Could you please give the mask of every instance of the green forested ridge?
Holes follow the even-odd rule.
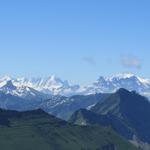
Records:
[[[0,149],[3,150],[115,150],[113,149],[122,150],[136,150],[136,148],[112,131],[111,128],[106,128],[98,126],[79,126],[71,124],[56,118],[48,114],[41,110],[37,110],[25,112],[9,111],[4,110],[0,110]]]

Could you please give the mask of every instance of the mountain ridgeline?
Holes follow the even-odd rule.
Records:
[[[46,113],[40,109],[31,111],[21,112],[15,111],[11,111],[0,109],[0,148],[3,150],[60,150],[136,150],[138,149],[123,138],[116,134],[111,128],[98,126],[79,126],[71,124]]]
[[[67,82],[63,82],[57,78],[52,77],[49,79],[44,80],[40,79],[39,80],[17,79],[11,79],[9,78],[0,80],[0,109],[0,134],[0,145],[5,150],[16,150],[22,148],[22,145],[26,145],[24,150],[36,149],[69,150],[79,149],[86,150],[131,150],[137,149],[132,144],[141,149],[146,150],[150,150],[150,103],[148,99],[134,91],[131,90],[136,88],[139,93],[149,94],[150,88],[150,80],[140,78],[132,75],[126,75],[124,76],[118,76],[107,79],[102,77],[97,81],[87,87],[71,86],[71,88]],[[120,87],[128,87],[129,91],[123,88],[119,89],[114,93],[104,93],[104,91],[114,91]],[[76,92],[69,95],[62,93],[67,91]],[[62,120],[69,120],[69,123]],[[19,111],[27,111],[25,112],[17,112]],[[78,93],[80,95],[73,95]],[[55,117],[49,114],[55,115]],[[54,90],[53,92],[49,90]]]
[[[60,118],[67,120],[75,111],[81,108],[86,108],[90,109],[94,105],[107,97],[107,93],[111,93],[121,88],[125,88],[131,91],[135,90],[139,93],[145,95],[149,98],[150,92],[150,80],[148,79],[142,78],[132,74],[119,74],[108,78],[100,76],[95,82],[85,86],[77,85],[71,85],[68,81],[64,81],[59,78],[52,76],[45,78],[12,78],[7,76],[0,78],[0,108],[11,110],[25,111],[40,108],[51,114],[55,115]]]
[[[150,149],[148,145],[149,143],[150,145],[150,103],[147,98],[144,97],[138,94],[134,91],[130,92],[127,90],[123,89],[119,89],[117,92],[112,94],[101,101],[91,108],[91,110],[81,109],[75,112],[70,119],[70,122],[80,125],[96,125],[110,126],[119,134],[123,137],[124,137],[128,140],[133,142],[134,144],[141,145],[146,149]]]
[[[47,112],[65,120],[66,120],[77,110],[81,108],[89,108],[94,105],[98,102],[102,100],[101,99],[108,96],[110,94],[104,94],[98,93],[100,94],[86,95],[79,95],[68,97],[58,95],[56,96],[49,96],[43,95],[43,97],[41,96],[42,97],[35,95],[34,97],[26,98],[19,97],[11,94],[7,94],[1,91],[0,92],[0,108],[11,110],[23,111],[32,110],[39,108],[40,108]]]
[[[142,78],[133,74],[129,73],[125,73],[121,74],[117,74],[113,76],[109,77],[107,77],[99,76],[97,80],[89,84],[84,86],[80,85],[79,84],[75,85],[70,84],[67,80],[64,81],[59,78],[55,76],[51,76],[43,78],[35,78],[37,77],[29,78],[22,77],[20,78],[14,78],[6,76],[0,78],[0,90],[3,90],[2,91],[16,96],[23,97],[27,96],[29,93],[29,96],[33,96],[39,93],[40,95],[42,94],[55,95],[60,95],[69,97],[75,95],[86,95],[98,93],[110,93],[115,91],[119,89],[120,88],[124,88],[130,90],[135,90],[139,93],[148,96],[150,95],[150,80],[145,78]],[[7,89],[7,90],[4,89],[8,88]]]

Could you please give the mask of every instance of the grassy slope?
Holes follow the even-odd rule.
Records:
[[[101,149],[102,146],[109,144],[115,144],[119,150],[137,150],[133,146],[117,135],[110,129],[106,128],[98,127],[87,127],[89,126],[82,127],[69,124],[65,122],[54,117],[48,115],[42,112],[35,114],[29,113],[25,113],[9,117],[8,116],[9,123],[0,127],[0,149],[5,150],[78,150],[85,149],[92,150]]]

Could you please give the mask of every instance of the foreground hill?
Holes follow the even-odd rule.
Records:
[[[23,112],[12,111],[8,111],[0,109],[0,149],[5,150],[62,150],[117,150],[136,150],[136,148],[115,133],[109,128],[105,128],[100,126],[79,126],[71,124],[56,118],[53,116],[49,115],[40,109],[38,110]]]
[[[79,110],[73,114],[70,120],[70,122],[77,124],[84,125],[89,125],[98,124],[106,126],[110,126],[118,133],[122,136],[131,141],[137,144],[144,146],[144,149],[150,149],[148,144],[150,144],[150,102],[144,97],[140,95],[135,92],[130,92],[124,89],[119,89],[116,93],[112,94],[104,99],[104,100],[100,102],[93,107],[92,107],[90,111],[83,109]],[[149,148],[145,148],[145,146],[147,147]]]

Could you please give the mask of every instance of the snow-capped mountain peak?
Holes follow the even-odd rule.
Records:
[[[129,90],[135,90],[141,94],[143,94],[150,95],[150,80],[148,79],[142,78],[133,74],[129,73],[121,73],[109,77],[105,77],[101,76],[94,82],[86,86],[75,85],[71,85],[67,80],[62,80],[59,78],[53,75],[48,77],[42,78],[41,77],[37,78],[11,78],[7,76],[0,78],[0,87],[1,91],[5,86],[6,91],[10,93],[10,88],[13,92],[11,94],[17,93],[19,95],[25,95],[22,93],[29,93],[31,90],[33,94],[36,90],[37,91],[41,93],[55,95],[59,95],[68,96],[80,94],[81,95],[87,95],[97,93],[104,93],[113,92],[119,89],[120,88],[125,88]],[[32,91],[35,90],[34,92]]]
[[[134,77],[135,75],[131,73],[118,73],[120,74],[116,74],[108,78],[111,79],[116,78],[120,79],[124,79]]]
[[[12,80],[12,78],[8,76],[3,76],[5,77],[0,78],[0,87],[2,87],[7,84],[7,82]]]
[[[1,81],[7,81],[13,79],[9,76],[3,76],[0,80]]]
[[[64,86],[65,87],[69,87],[69,85],[68,81],[63,81],[59,78],[53,75],[54,76],[49,76],[51,77],[47,78],[45,85],[45,87],[49,88],[50,87],[56,88],[60,88]]]
[[[145,93],[149,92],[150,94],[150,80],[148,79],[142,78],[133,74],[129,73],[123,73],[121,74],[114,75],[110,77],[104,77],[100,76],[97,80],[90,85],[89,84],[88,88],[87,88],[90,94],[94,92],[96,93],[103,92],[113,92],[119,89],[120,88],[125,88],[131,91],[134,90],[142,94]]]
[[[111,82],[123,80],[130,80],[128,79],[132,80],[136,80],[140,82],[142,84],[150,84],[150,80],[148,79],[137,76],[131,73],[119,73],[121,74],[112,75],[114,76],[106,77],[101,76],[97,79],[99,80],[94,81],[97,83],[98,82]]]
[[[0,86],[0,91],[6,94],[9,94],[23,98],[26,98],[31,99],[35,97],[39,97],[40,94],[42,97],[42,92],[41,94],[38,90],[37,92],[36,90],[29,87],[25,86],[21,84],[17,86],[14,84],[16,82],[13,80],[9,80],[7,81],[8,80],[4,81],[3,82],[4,85],[1,87]]]
[[[0,91],[2,91],[7,94],[13,93],[11,92],[14,91],[18,88],[14,86],[11,80],[7,80],[9,81],[5,81],[5,83],[0,89]],[[3,83],[4,83],[4,82],[3,81]]]
[[[10,81],[12,82],[10,83],[18,89],[16,90],[23,88],[28,87],[40,92],[45,93],[43,94],[60,95],[73,95],[78,92],[75,92],[81,87],[77,85],[72,85],[66,80],[62,80],[59,78],[53,75],[54,76],[51,76],[43,78],[39,77],[40,78],[24,78],[26,77],[16,78],[4,77],[0,79],[0,88],[4,87],[5,85],[6,87],[8,86],[7,82]],[[23,90],[22,91],[23,93]]]

